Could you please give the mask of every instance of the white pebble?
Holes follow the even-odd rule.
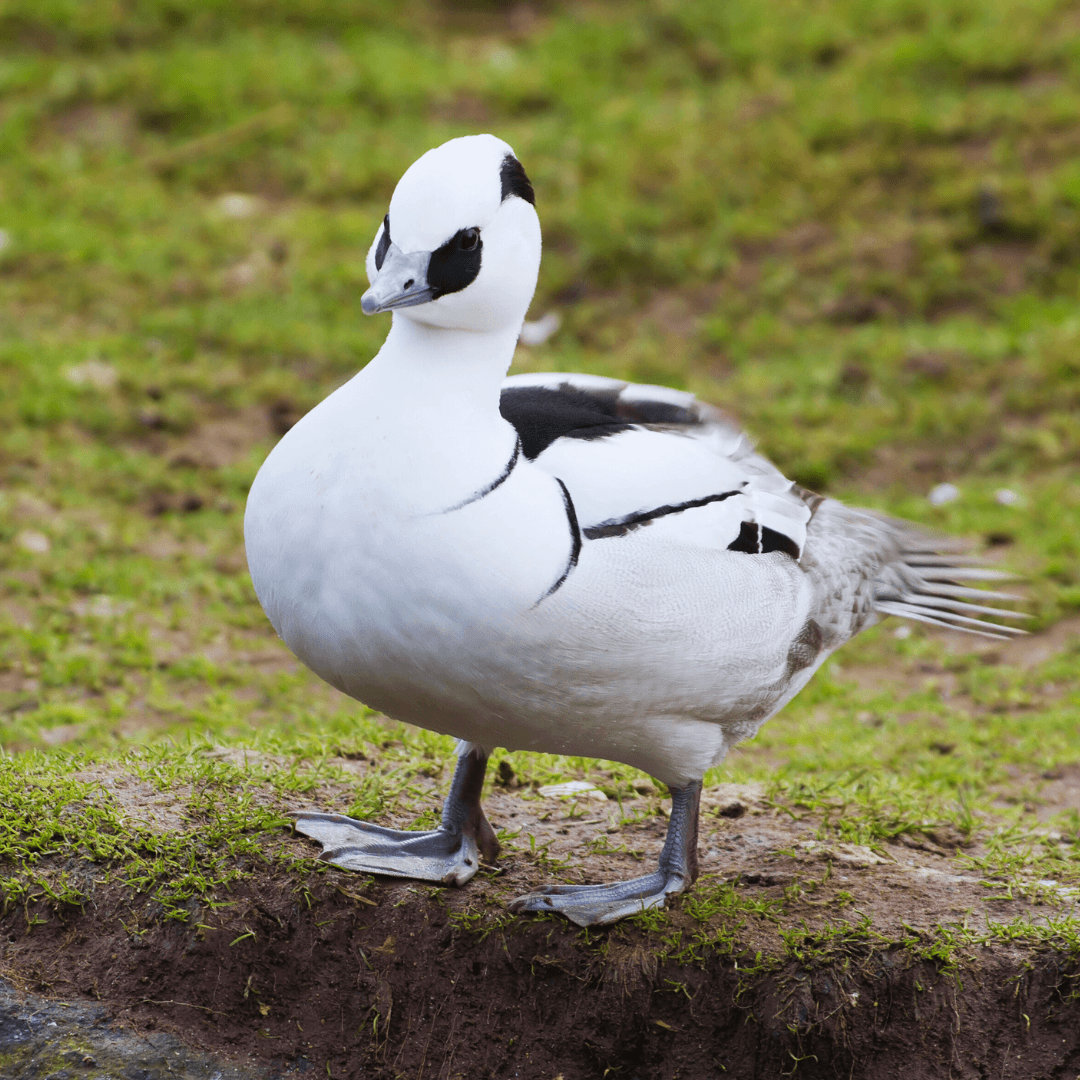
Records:
[[[100,594],[89,598],[76,600],[71,606],[73,613],[81,617],[92,616],[98,618],[115,618],[121,615],[131,608],[132,601],[119,600]]]
[[[519,338],[520,344],[527,346],[537,346],[542,344],[558,331],[561,325],[561,316],[555,312],[549,312],[537,321],[524,323]]]
[[[1000,505],[1007,506],[1012,506],[1020,503],[1020,495],[1013,490],[1002,488],[995,491],[995,499]]]
[[[933,506],[941,506],[956,500],[960,495],[960,490],[954,485],[950,483],[943,483],[935,486],[928,494],[928,499]]]
[[[82,364],[68,368],[66,374],[69,381],[76,385],[90,385],[100,389],[108,389],[114,386],[117,380],[117,373],[115,368],[110,364],[99,360],[91,359]]]
[[[506,72],[513,70],[517,64],[517,57],[514,51],[507,46],[499,45],[492,49],[488,56],[488,64],[497,71]]]
[[[912,631],[910,627],[906,625],[901,625],[894,630],[893,633],[894,638],[901,640],[905,640],[911,636]]]
[[[592,784],[585,781],[570,781],[564,783],[540,786],[538,793],[544,797],[563,797],[582,796],[600,801],[606,801],[606,795]]]
[[[30,530],[23,530],[16,536],[16,541],[20,547],[27,551],[38,554],[43,554],[48,552],[51,546],[49,538],[43,533]]]
[[[219,197],[217,201],[217,207],[224,216],[237,219],[249,218],[256,215],[261,208],[261,200],[257,197],[241,193],[228,193]]]

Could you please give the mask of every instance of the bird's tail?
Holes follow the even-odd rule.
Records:
[[[982,582],[1017,580],[1015,575],[993,568],[970,553],[970,546],[962,541],[935,535],[910,522],[855,508],[797,487],[793,489],[811,509],[806,546],[799,561],[815,581],[823,599],[821,608],[834,616],[819,620],[833,648],[875,621],[875,616],[891,615],[1005,640],[1026,632],[1007,621],[1021,621],[1030,615],[998,605],[1003,602],[1024,600],[1015,594],[973,587]]]
[[[1025,599],[1016,594],[973,587],[978,582],[1017,580],[1016,575],[993,568],[977,557],[970,555],[966,544],[926,533],[907,522],[887,518],[895,533],[898,549],[897,556],[882,567],[875,580],[874,608],[878,612],[1003,640],[1027,633],[1022,628],[988,619],[1021,621],[1030,617],[1028,613],[998,606],[999,602],[1016,602]]]

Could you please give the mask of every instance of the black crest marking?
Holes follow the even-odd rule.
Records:
[[[574,505],[568,489],[561,479],[555,477],[562,491],[566,513],[571,535],[571,550],[567,565],[563,573],[558,579],[537,603],[538,604],[555,593],[566,581],[570,573],[577,565],[582,546],[582,537]]]
[[[667,505],[630,515],[624,518],[606,521],[596,526],[586,527],[583,531],[585,537],[591,540],[596,539],[622,536],[659,518],[725,500],[729,497],[743,493],[737,490],[733,490],[689,501],[679,504]]]
[[[432,287],[434,299],[463,290],[475,280],[481,268],[483,242],[478,228],[461,229],[445,243],[431,254],[427,275],[428,284]]]
[[[501,183],[501,198],[504,202],[509,196],[516,196],[535,206],[535,197],[534,190],[522,165],[513,155],[507,153],[502,162],[500,171]]]
[[[381,270],[382,266],[391,243],[390,234],[389,217],[388,214],[384,217],[383,228],[375,253],[375,264],[377,270]]]
[[[463,508],[489,495],[508,479],[517,463],[521,452],[521,441],[518,437],[512,456],[501,474],[493,481],[464,500],[446,509],[442,513],[449,513]]]
[[[728,550],[752,554],[761,554],[777,551],[784,552],[797,561],[801,553],[799,547],[791,538],[780,532],[753,522],[742,522],[738,537],[728,546]]]
[[[544,387],[515,387],[502,390],[499,411],[517,429],[526,459],[533,460],[558,438],[567,437],[589,440],[602,438],[630,429],[633,425],[617,417],[615,394],[603,396],[579,390],[565,383],[557,390]]]

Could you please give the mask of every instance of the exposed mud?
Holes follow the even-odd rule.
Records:
[[[704,918],[685,900],[655,927],[627,924],[585,934],[557,919],[510,918],[505,901],[544,880],[593,881],[639,873],[656,858],[666,825],[658,796],[646,793],[630,823],[617,826],[612,803],[589,793],[575,800],[510,789],[493,792],[486,804],[495,827],[516,830],[500,862],[460,891],[339,871],[287,873],[282,857],[313,854],[312,844],[284,833],[271,844],[274,861],[232,893],[224,906],[194,909],[187,923],[161,922],[153,904],[72,863],[92,896],[81,912],[32,908],[7,913],[0,939],[0,970],[25,991],[100,1002],[112,1020],[139,1036],[168,1030],[193,1048],[274,1072],[312,1069],[311,1076],[450,1080],[455,1077],[625,1078],[806,1077],[1070,1078],[1080,1073],[1080,958],[1009,941],[966,951],[956,969],[911,949],[938,925],[1077,918],[1076,898],[1060,890],[1047,905],[1006,897],[957,860],[958,837],[937,834],[877,851],[813,838],[820,821],[767,803],[754,785],[724,785],[705,793],[698,897],[725,881],[767,914],[717,912]],[[154,811],[152,788],[122,784],[124,805],[136,820]],[[111,1076],[156,1077],[147,1065]],[[783,953],[780,934],[803,943]],[[335,797],[332,784],[318,794],[322,805]],[[11,1076],[61,1076],[47,1070]]]

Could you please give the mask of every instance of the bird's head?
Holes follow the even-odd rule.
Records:
[[[362,312],[370,315],[388,311],[434,327],[494,332],[522,324],[534,291],[540,262],[541,239],[532,186],[509,144],[486,134],[457,138],[425,153],[406,171],[394,191],[388,211],[368,253],[366,267],[371,286],[362,298]]]

